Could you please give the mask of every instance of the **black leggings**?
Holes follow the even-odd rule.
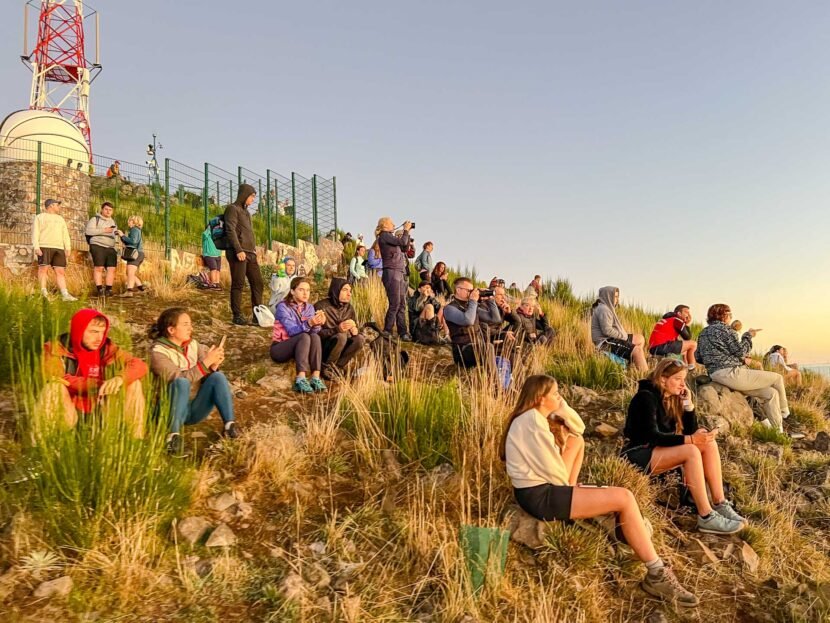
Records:
[[[320,336],[316,333],[301,333],[281,342],[273,342],[270,349],[270,356],[276,363],[284,363],[294,358],[297,372],[319,372],[321,368],[322,352]]]

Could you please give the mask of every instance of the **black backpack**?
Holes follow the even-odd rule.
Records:
[[[391,337],[384,337],[375,323],[369,322],[363,326],[374,331],[379,335],[370,343],[370,350],[381,364],[383,377],[386,381],[391,381],[397,376],[402,375],[408,364],[410,357],[407,351],[400,349],[399,345],[395,343]]]
[[[224,215],[220,215],[211,219],[208,224],[212,240],[215,246],[219,250],[228,250],[228,240],[225,228],[225,224]]]
[[[94,235],[85,234],[85,238],[87,243],[87,245],[89,245],[93,236]],[[96,227],[97,227],[101,219],[101,217],[97,215],[94,217],[96,220]]]

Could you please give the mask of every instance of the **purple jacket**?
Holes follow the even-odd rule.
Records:
[[[319,333],[322,327],[318,326],[310,327],[308,322],[316,313],[313,305],[309,303],[291,305],[283,300],[276,306],[276,319],[282,326],[290,338],[301,333]]]

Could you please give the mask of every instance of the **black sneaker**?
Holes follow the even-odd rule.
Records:
[[[174,456],[181,456],[183,451],[183,439],[179,433],[172,433],[166,443],[166,450],[169,455]]]
[[[410,334],[406,333],[399,337],[400,341],[407,342],[412,342],[413,340],[412,336]]]
[[[230,422],[222,431],[223,436],[230,439],[235,439],[239,438],[240,434],[236,425],[235,422]]]
[[[237,325],[242,326],[249,326],[249,323],[244,317],[240,316],[234,316],[232,322]]]

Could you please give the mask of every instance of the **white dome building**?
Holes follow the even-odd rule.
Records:
[[[87,173],[90,160],[90,152],[82,132],[68,120],[56,113],[40,110],[21,110],[10,114],[0,124],[0,162],[17,161],[37,161],[37,143],[41,141],[41,158],[43,163],[66,166],[77,168],[78,163],[85,164],[79,169]]]

